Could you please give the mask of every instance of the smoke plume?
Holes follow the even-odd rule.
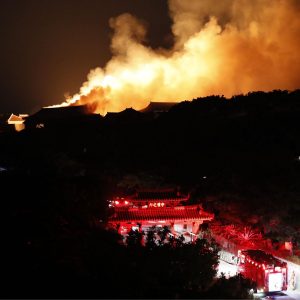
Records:
[[[213,94],[220,94],[228,97],[234,95],[256,90],[268,91],[275,89],[286,89],[291,90],[300,87],[300,7],[296,0],[169,0],[169,7],[170,15],[173,21],[172,30],[175,42],[171,50],[161,49],[155,50],[145,45],[146,29],[142,22],[130,14],[124,14],[110,20],[110,26],[114,31],[111,46],[113,56],[104,68],[98,68],[90,71],[88,78],[78,93],[61,105],[71,105],[88,104],[97,112],[104,114],[109,111],[120,111],[126,108],[142,109],[151,101],[180,101]]]

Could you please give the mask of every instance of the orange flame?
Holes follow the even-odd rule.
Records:
[[[175,39],[174,49],[168,50],[162,49],[154,50],[144,45],[146,30],[140,21],[127,13],[109,21],[114,31],[111,47],[113,56],[104,68],[98,68],[91,70],[86,81],[78,93],[59,106],[88,104],[97,112],[104,114],[108,111],[120,111],[126,108],[143,109],[150,101],[179,101],[212,94],[221,94],[229,96],[255,90],[292,89],[299,88],[300,84],[300,21],[299,14],[300,6],[295,0],[188,0],[169,0],[170,14],[173,21],[172,29]]]

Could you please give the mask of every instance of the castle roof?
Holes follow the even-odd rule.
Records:
[[[144,221],[152,221],[167,220],[171,221],[180,220],[189,220],[199,221],[212,220],[214,217],[214,215],[203,211],[200,206],[196,205],[192,205],[190,206],[167,207],[161,208],[116,208],[114,215],[109,218],[109,222],[126,222],[133,221],[137,222]]]
[[[54,107],[45,107],[40,110],[27,118],[26,122],[28,122],[34,119],[42,121],[53,119],[71,118],[89,114],[87,105],[81,105],[79,106],[74,106],[58,107],[52,108]]]
[[[164,112],[168,112],[171,108],[172,107],[178,103],[174,102],[150,102],[148,106],[141,110],[140,111],[140,112],[145,113],[154,112],[159,113]]]

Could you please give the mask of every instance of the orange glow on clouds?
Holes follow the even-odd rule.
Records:
[[[104,115],[109,111],[120,111],[126,108],[142,109],[151,101],[180,101],[213,94],[221,94],[228,96],[256,90],[291,89],[300,88],[300,20],[299,15],[300,5],[293,0],[169,0],[169,8],[173,23],[172,29],[175,39],[174,47],[170,50],[161,49],[155,50],[144,45],[146,30],[139,20],[127,13],[110,20],[110,25],[114,31],[111,46],[113,56],[104,68],[97,68],[90,71],[86,81],[80,89],[79,93],[68,99],[61,106],[88,104],[94,111]]]

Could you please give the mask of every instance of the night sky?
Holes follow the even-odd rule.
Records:
[[[108,111],[121,111],[126,108],[142,109],[151,101],[181,101],[211,95],[224,95],[228,97],[240,94],[246,94],[250,91],[294,90],[300,87],[300,37],[299,1],[295,0],[254,0],[248,1],[228,0],[55,0],[4,0],[0,2],[1,45],[0,49],[1,65],[1,90],[0,113],[34,113],[44,106],[62,103],[69,94],[71,103],[78,105],[90,105],[94,111],[104,115]],[[83,93],[80,89],[87,80],[87,76],[90,76]],[[172,19],[168,14],[168,3]],[[115,22],[109,22],[110,18],[114,18]],[[111,51],[110,44],[113,49],[113,60]],[[77,92],[79,97],[72,98]]]
[[[103,67],[111,57],[109,45],[112,31],[108,24],[110,17],[115,17],[126,12],[130,13],[147,22],[149,31],[148,40],[150,47],[171,46],[172,42],[170,23],[167,8],[167,1],[162,0],[36,0],[2,0],[0,4],[1,44],[0,50],[1,64],[1,89],[0,112],[33,113],[45,105],[57,104],[63,101],[65,93],[75,94],[85,80],[89,70],[98,66]]]

